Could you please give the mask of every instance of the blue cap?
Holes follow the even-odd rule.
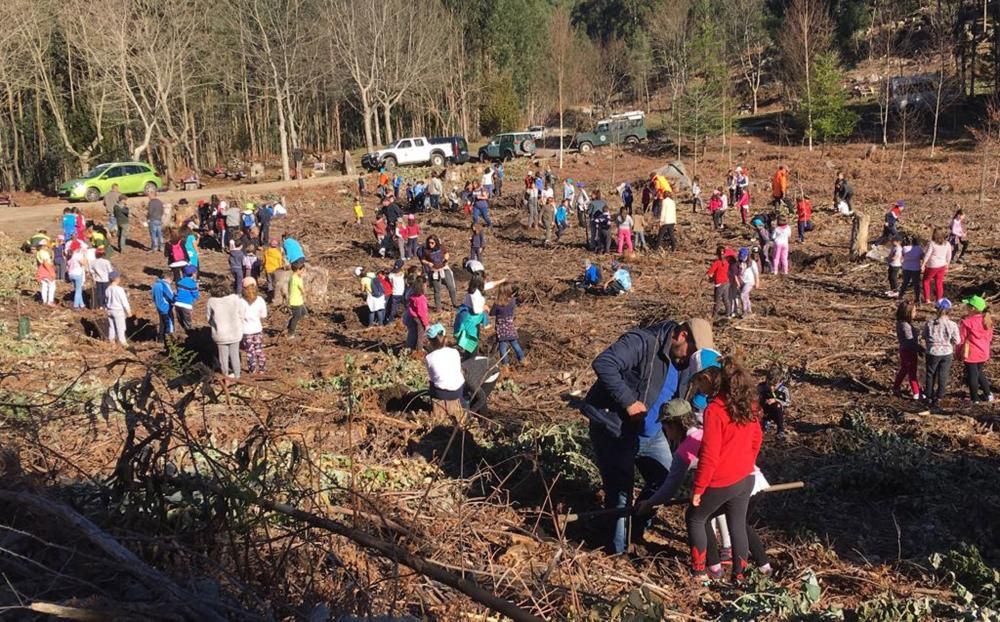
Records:
[[[197,271],[197,267],[189,264],[190,265],[185,266],[183,270],[184,274],[189,276],[195,274]]]
[[[739,250],[738,257],[739,261],[746,261],[749,257],[749,249],[746,247],[741,247]]]
[[[109,273],[109,280],[113,281],[114,280],[119,278],[121,274],[117,271],[113,271]]]
[[[692,398],[691,402],[695,410],[701,411],[705,409],[708,404],[708,400],[706,395],[699,393]]]
[[[429,326],[426,330],[426,337],[429,339],[433,339],[446,333],[444,326],[440,323],[436,323]]]
[[[951,309],[953,305],[949,299],[945,298],[942,298],[936,302],[936,307],[938,310],[947,311]]]

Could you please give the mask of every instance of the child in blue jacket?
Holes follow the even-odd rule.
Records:
[[[158,333],[157,337],[159,341],[165,343],[167,335],[173,334],[174,328],[172,314],[173,307],[175,300],[175,294],[169,282],[164,276],[160,276],[154,283],[151,289],[152,297],[155,306],[159,317]]]
[[[192,265],[184,266],[184,275],[176,284],[176,291],[174,305],[178,321],[187,333],[193,329],[192,315],[193,306],[200,297],[200,292],[198,282],[194,277],[197,273],[197,267]]]

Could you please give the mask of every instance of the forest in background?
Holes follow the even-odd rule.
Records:
[[[902,72],[901,58],[912,58],[937,76],[937,93],[955,92],[956,98],[939,97],[937,108],[990,92],[997,83],[1000,49],[992,24],[1000,3],[927,0],[725,0],[284,0],[12,0],[0,6],[4,38],[0,60],[0,176],[4,188],[50,190],[56,182],[112,159],[146,159],[172,178],[181,170],[264,160],[290,178],[296,151],[317,159],[361,146],[371,149],[402,135],[460,133],[471,139],[536,123],[574,126],[566,111],[585,109],[601,113],[636,106],[650,111],[658,93],[664,102],[662,135],[681,153],[696,153],[714,137],[725,139],[739,114],[755,114],[766,102],[790,113],[790,130],[810,144],[851,137],[859,116],[849,108],[843,70],[865,61],[878,67],[879,81]],[[875,85],[883,143],[892,140],[888,97]],[[936,108],[930,140],[938,139]]]

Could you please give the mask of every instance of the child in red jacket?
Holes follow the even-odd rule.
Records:
[[[706,274],[709,281],[713,283],[714,288],[713,299],[713,313],[717,314],[728,315],[730,302],[729,273],[729,257],[736,257],[735,251],[719,244],[716,249],[716,259],[710,266]]]
[[[733,556],[733,578],[737,581],[742,580],[749,553],[749,546],[746,525],[747,508],[754,486],[754,470],[762,439],[762,433],[754,407],[754,385],[750,376],[738,361],[726,356],[722,361],[722,370],[719,376],[719,385],[704,413],[704,433],[694,480],[692,500],[686,514],[686,520],[692,559],[692,570],[697,580],[709,579],[706,564],[708,540],[706,524],[713,516],[724,513],[730,530]],[[713,568],[713,573],[721,574],[721,570]]]
[[[813,230],[813,226],[811,222],[812,214],[812,208],[811,201],[808,195],[804,195],[797,201],[796,206],[798,229],[798,238],[800,243],[804,243],[804,237],[805,233]]]

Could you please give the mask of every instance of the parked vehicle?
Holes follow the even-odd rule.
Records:
[[[634,145],[647,138],[647,131],[645,125],[645,114],[641,111],[630,112],[612,115],[608,118],[600,120],[592,132],[578,132],[574,137],[572,145],[577,147],[581,153],[587,153],[595,147],[611,144],[624,144]]]
[[[924,74],[918,75],[891,78],[888,83],[888,100],[890,108],[896,114],[913,109],[933,112],[937,103],[939,74]],[[953,96],[953,85],[946,79],[942,87],[942,98],[946,100]]]
[[[117,184],[121,193],[127,195],[149,194],[163,187],[163,182],[150,164],[141,162],[113,162],[98,165],[86,174],[68,181],[59,186],[58,195],[71,201],[83,200],[94,202],[99,200],[110,191],[113,185]]]
[[[479,150],[479,161],[496,160],[508,160],[518,156],[529,156],[535,154],[536,146],[532,134],[527,132],[496,134],[490,141]]]
[[[537,142],[541,142],[545,139],[546,131],[545,126],[541,125],[534,125],[527,128],[527,132],[531,134],[533,139]]]
[[[416,137],[402,138],[383,149],[366,154],[361,159],[362,166],[370,170],[376,170],[382,167],[391,169],[398,165],[429,165],[437,167],[444,166],[447,162],[462,163],[469,160],[468,145],[463,136],[449,136],[436,138]]]

